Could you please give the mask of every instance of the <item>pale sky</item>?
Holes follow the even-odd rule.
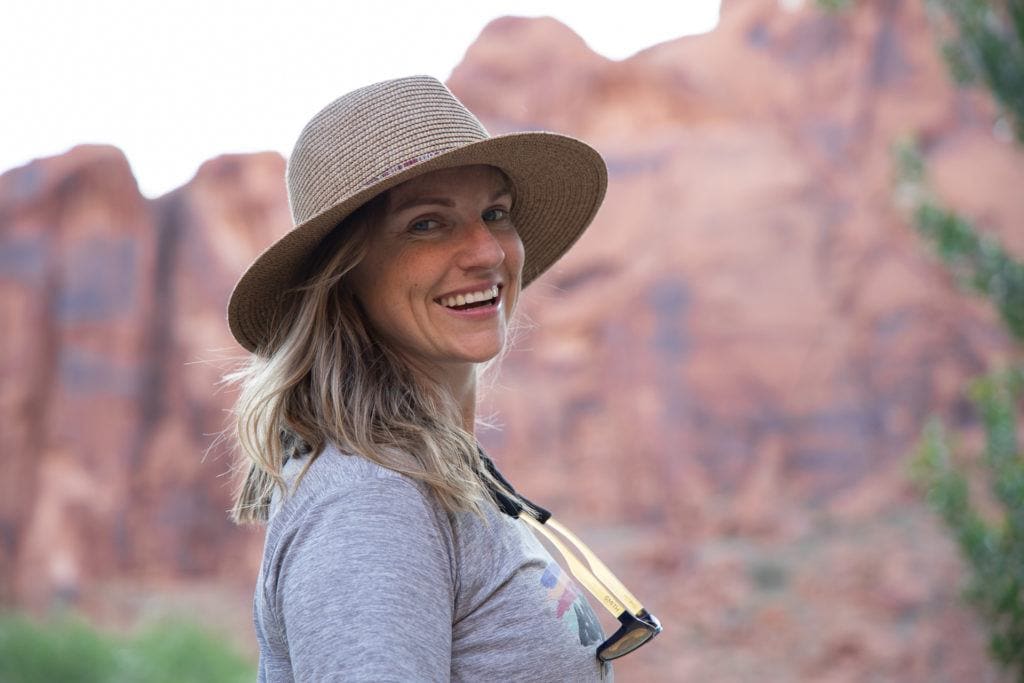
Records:
[[[597,53],[620,60],[652,45],[685,35],[710,31],[718,21],[719,0],[633,0],[602,5],[590,0],[475,0],[391,1],[293,0],[289,2],[204,0],[14,0],[5,3],[0,20],[0,173],[37,157],[59,154],[78,143],[109,143],[120,147],[128,157],[144,194],[153,198],[187,182],[202,162],[221,153],[275,150],[287,155],[304,122],[323,106],[347,90],[387,78],[424,72],[445,80],[485,25],[498,16],[553,16],[573,28]]]

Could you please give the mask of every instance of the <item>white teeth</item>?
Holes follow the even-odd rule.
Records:
[[[465,294],[461,294],[445,297],[439,302],[446,307],[455,307],[487,300],[493,299],[498,296],[499,288],[495,285],[488,289]]]

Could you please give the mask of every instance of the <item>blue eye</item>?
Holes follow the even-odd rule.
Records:
[[[422,219],[414,222],[409,226],[409,231],[415,233],[425,233],[434,230],[439,224],[439,222],[433,219]]]
[[[508,209],[497,207],[486,210],[482,215],[485,221],[490,222],[496,222],[510,218]]]

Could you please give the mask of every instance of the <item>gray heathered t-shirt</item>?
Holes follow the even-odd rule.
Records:
[[[274,683],[293,681],[368,681],[379,682],[452,681],[553,682],[612,680],[611,666],[601,664],[594,654],[604,635],[581,590],[557,564],[524,523],[489,509],[489,525],[470,513],[448,515],[418,483],[362,458],[328,448],[311,466],[294,494],[273,504],[254,604],[254,622],[260,649],[259,680]],[[305,461],[288,461],[285,478],[294,477]]]

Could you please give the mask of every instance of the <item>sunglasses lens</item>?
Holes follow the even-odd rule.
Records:
[[[661,626],[656,618],[645,611],[641,612],[643,621],[626,613],[620,617],[621,627],[604,643],[598,648],[597,655],[601,661],[609,661],[621,657],[630,653],[646,643],[661,631]]]
[[[645,628],[638,628],[627,632],[622,637],[616,638],[614,637],[605,644],[598,653],[598,657],[603,661],[609,661],[623,656],[628,654],[644,644],[653,637],[654,632]]]

